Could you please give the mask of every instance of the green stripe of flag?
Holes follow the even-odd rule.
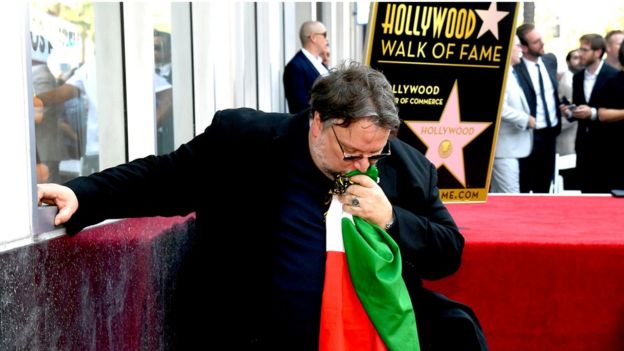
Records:
[[[352,221],[347,218],[343,218],[342,223],[343,240],[349,269],[354,287],[359,298],[369,317],[389,350],[420,350],[414,311],[408,292],[402,277],[402,262],[399,247],[389,234],[377,225],[372,225],[360,218],[354,216]]]

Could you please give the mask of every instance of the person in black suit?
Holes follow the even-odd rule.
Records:
[[[311,109],[297,114],[265,113],[250,109],[236,109],[217,112],[211,125],[201,134],[171,154],[147,157],[60,185],[39,184],[39,200],[57,205],[60,211],[55,220],[56,224],[66,223],[67,233],[74,233],[86,226],[107,218],[164,215],[185,215],[195,210],[198,235],[203,241],[191,266],[182,308],[187,314],[178,320],[180,349],[197,348],[218,337],[232,349],[295,350],[318,350],[320,312],[326,250],[324,214],[335,177],[353,170],[366,171],[372,164],[379,168],[379,184],[364,175],[351,177],[355,182],[340,199],[344,210],[388,231],[402,250],[403,276],[414,306],[422,350],[487,350],[485,339],[475,316],[469,308],[423,288],[421,279],[438,279],[453,273],[459,268],[464,240],[452,218],[440,199],[435,168],[420,152],[394,137],[400,125],[391,85],[381,73],[368,67],[352,63],[318,80],[312,88]]]
[[[624,95],[624,70],[620,70],[616,76],[612,78],[606,83],[601,92],[596,98],[597,105],[601,107],[598,110],[598,118],[601,123],[605,123],[607,134],[604,141],[606,142],[604,153],[609,162],[603,165],[605,174],[609,175],[609,189],[624,189],[624,158],[621,151],[624,149],[624,142],[622,138],[624,134]],[[622,67],[624,67],[624,44],[619,47],[618,58]]]
[[[576,174],[582,193],[605,193],[611,190],[609,179],[610,175],[605,172],[605,165],[614,161],[606,155],[611,155],[610,149],[609,130],[614,126],[600,122],[598,118],[598,100],[606,83],[613,77],[617,75],[618,70],[601,60],[606,50],[606,41],[600,34],[586,34],[579,39],[580,43],[581,62],[586,68],[574,74],[573,78],[572,101],[576,106],[572,112],[567,106],[562,106],[561,111],[566,115],[570,115],[578,120],[578,124],[575,147],[577,157],[576,166]],[[616,135],[617,140],[622,136]]]
[[[287,100],[290,113],[298,113],[310,107],[310,90],[315,80],[321,75],[327,75],[328,71],[327,67],[323,65],[322,53],[328,50],[329,43],[327,39],[327,31],[324,25],[318,21],[307,21],[302,24],[299,34],[302,47],[286,66],[284,72],[283,79],[285,94]]]
[[[536,117],[536,123],[533,135],[533,145],[531,153],[528,157],[520,159],[520,192],[548,193],[554,177],[556,148],[556,138],[561,128],[561,115],[559,109],[559,99],[557,89],[557,64],[556,57],[551,54],[544,54],[544,44],[540,33],[533,24],[523,24],[517,28],[516,33],[520,40],[523,53],[522,61],[513,67],[518,76],[518,81],[524,93],[530,108],[530,115]]]

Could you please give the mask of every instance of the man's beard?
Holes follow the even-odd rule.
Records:
[[[582,63],[584,67],[590,66],[596,62],[596,61],[593,57],[589,59],[586,62]]]
[[[311,149],[310,150],[312,157],[320,171],[326,175],[329,179],[334,179],[334,174],[338,173],[343,174],[344,172],[334,169],[328,164],[326,155],[322,150],[322,146],[323,146],[322,142],[318,142],[311,145]]]
[[[532,56],[537,58],[538,57],[539,57],[543,55],[542,51],[535,51],[529,48],[528,53]]]

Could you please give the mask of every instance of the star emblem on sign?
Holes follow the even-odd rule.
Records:
[[[425,156],[438,168],[444,165],[449,171],[464,187],[466,187],[463,149],[467,145],[492,124],[492,122],[462,122],[460,116],[460,111],[458,91],[458,83],[455,81],[439,121],[435,122],[429,121],[405,121],[405,123],[427,147]]]
[[[498,34],[498,25],[501,20],[509,14],[505,11],[497,11],[496,2],[492,2],[487,10],[475,10],[482,21],[482,25],[481,26],[478,34],[477,39],[489,31],[492,33],[497,40],[499,39]]]

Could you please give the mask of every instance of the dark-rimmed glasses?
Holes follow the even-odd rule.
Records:
[[[342,144],[336,134],[333,126],[331,126],[332,131],[341,150],[343,154],[343,161],[357,161],[362,159],[367,158],[369,162],[375,162],[387,156],[391,155],[390,144],[388,141],[382,150],[379,154],[377,154],[366,156],[361,154],[359,155],[348,155],[344,150]]]
[[[325,38],[327,38],[327,32],[322,32],[324,33],[314,33],[314,35],[320,35],[324,37]]]

